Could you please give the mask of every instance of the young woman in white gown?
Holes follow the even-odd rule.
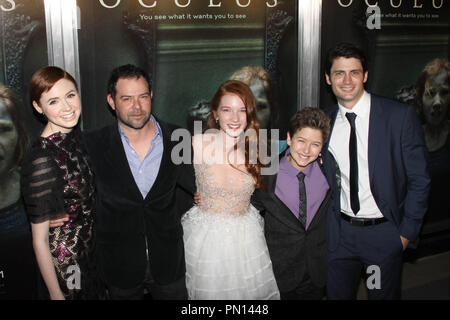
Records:
[[[264,236],[263,221],[259,213],[250,203],[250,198],[255,188],[262,187],[261,167],[258,157],[258,135],[259,126],[256,119],[255,100],[249,87],[240,81],[228,81],[220,86],[211,102],[212,111],[207,122],[208,130],[203,134],[193,136],[194,161],[197,189],[201,196],[201,203],[188,211],[182,219],[186,260],[186,282],[189,298],[193,300],[237,300],[259,300],[280,298]],[[256,134],[249,136],[249,131]]]

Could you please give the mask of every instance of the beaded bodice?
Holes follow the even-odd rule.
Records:
[[[201,203],[199,207],[205,212],[213,214],[218,214],[230,216],[236,216],[247,212],[250,204],[250,198],[254,190],[254,183],[253,179],[250,175],[235,168],[228,164],[194,164],[195,170],[197,189],[201,196]]]
[[[213,214],[219,214],[233,216],[240,215],[248,211],[250,203],[250,198],[254,190],[254,182],[251,176],[227,164],[197,164],[194,165],[197,188],[201,195],[202,199],[200,207],[203,211]]]
[[[201,200],[199,207],[203,212],[225,217],[232,216],[239,216],[248,211],[250,204],[250,198],[254,190],[255,181],[251,175],[247,173],[245,168],[243,154],[241,150],[233,151],[234,140],[228,147],[224,143],[224,135],[220,133],[216,134],[211,134],[195,135],[193,138],[194,160],[194,166],[196,178],[197,190],[201,196]]]

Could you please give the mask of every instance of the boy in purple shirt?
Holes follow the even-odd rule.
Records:
[[[307,107],[296,113],[291,119],[287,139],[288,149],[280,155],[280,163],[278,173],[264,176],[264,182],[268,190],[257,189],[253,194],[252,203],[261,213],[264,217],[265,223],[265,235],[275,275],[282,299],[322,299],[325,295],[325,288],[327,271],[326,264],[326,214],[331,194],[329,186],[322,171],[321,154],[322,147],[328,139],[330,130],[330,121],[323,111],[318,108]]]

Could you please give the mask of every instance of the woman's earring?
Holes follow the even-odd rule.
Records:
[[[218,123],[218,119],[215,120],[216,124]]]

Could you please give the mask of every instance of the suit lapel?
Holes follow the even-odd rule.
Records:
[[[330,141],[337,115],[338,109],[339,111],[338,105],[335,105],[333,109],[327,114],[330,118],[330,136],[324,146],[322,152],[322,157],[324,162],[325,172],[325,176],[327,180],[330,187],[336,185],[336,174],[335,161],[331,154],[328,150]]]
[[[281,201],[275,193],[277,174],[274,175],[266,176],[265,182],[268,188],[268,195],[272,201],[267,205],[271,206],[268,211],[275,213],[277,218],[285,224],[295,230],[299,231],[304,230],[303,226],[297,218],[289,208],[285,205],[283,201]]]
[[[110,127],[110,135],[109,147],[105,156],[111,163],[111,168],[115,175],[117,175],[117,181],[123,181],[124,187],[128,189],[130,194],[135,195],[140,200],[142,200],[142,196],[132,174],[125,152],[120,135],[118,128],[116,123]]]
[[[273,193],[275,192],[276,182],[277,178],[277,174],[272,174],[274,175],[269,175],[265,176],[265,183],[268,189],[268,192],[272,194]]]
[[[328,115],[330,118],[330,137],[333,130],[337,114],[338,110],[339,110],[337,104]],[[328,150],[330,139],[331,138],[329,138],[323,148],[323,150]]]
[[[147,200],[152,197],[156,191],[162,189],[158,186],[165,182],[163,174],[165,171],[167,174],[169,165],[171,165],[170,153],[169,151],[171,150],[170,145],[171,141],[169,136],[170,136],[168,128],[166,128],[165,124],[154,117],[158,123],[161,129],[162,138],[163,142],[163,152],[161,161],[157,176],[153,185],[146,197]]]
[[[388,131],[383,128],[383,117],[382,111],[378,103],[378,99],[371,94],[371,103],[369,123],[368,151],[369,177],[371,182],[373,178],[374,169],[379,147],[381,145],[380,141],[388,141],[385,137]]]

